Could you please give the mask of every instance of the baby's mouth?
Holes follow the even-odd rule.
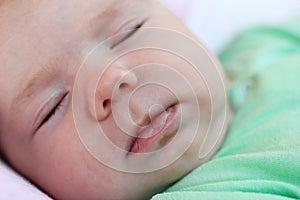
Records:
[[[127,151],[130,153],[145,153],[153,151],[163,147],[163,146],[167,145],[169,141],[173,138],[177,131],[180,123],[179,107],[178,103],[170,106],[162,112],[156,114],[149,123],[138,132],[136,137],[132,138],[129,150]]]

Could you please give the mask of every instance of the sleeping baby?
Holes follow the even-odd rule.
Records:
[[[119,200],[166,199],[279,199],[300,198],[300,142],[299,126],[296,120],[300,117],[299,67],[300,29],[296,26],[297,20],[281,27],[261,27],[244,33],[220,55],[226,74],[215,57],[185,26],[176,16],[155,0],[91,1],[34,1],[2,0],[0,4],[0,67],[1,71],[0,88],[0,147],[4,158],[14,169],[55,199]]]

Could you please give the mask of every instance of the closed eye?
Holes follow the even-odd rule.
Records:
[[[45,115],[44,113],[42,116],[39,125],[37,129],[37,130],[39,129],[52,119],[57,113],[61,111],[61,110],[64,106],[64,104],[65,100],[69,93],[68,91],[67,93],[65,93],[61,96],[58,98],[54,98],[50,104],[52,104],[53,106],[50,105],[50,109],[46,109]]]
[[[114,49],[114,48],[122,43],[126,40],[131,37],[136,33],[138,32],[140,28],[144,25],[145,21],[144,21],[140,23],[135,26],[132,30],[121,33],[119,34],[122,36],[115,36],[115,39],[112,40],[115,40],[111,46],[110,49]]]

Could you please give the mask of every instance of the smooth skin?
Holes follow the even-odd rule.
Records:
[[[9,163],[19,172],[56,199],[89,199],[124,200],[147,199],[164,189],[210,158],[219,146],[221,140],[217,142],[212,152],[203,159],[198,158],[199,148],[203,140],[202,136],[197,137],[189,149],[175,162],[160,170],[141,174],[127,173],[116,170],[100,162],[89,152],[80,139],[74,121],[74,111],[72,105],[72,94],[76,75],[87,54],[100,42],[116,32],[125,22],[134,17],[143,21],[143,27],[167,28],[180,32],[196,40],[179,19],[157,1],[151,0],[121,0],[109,1],[103,0],[53,1],[3,1],[0,10],[0,95],[0,136],[1,148]],[[204,81],[199,79],[181,59],[173,55],[151,50],[143,50],[124,56],[112,64],[102,75],[99,81],[94,99],[87,94],[83,103],[86,109],[84,115],[90,123],[96,125],[100,124],[109,140],[125,152],[113,154],[109,158],[118,162],[120,166],[128,164],[130,160],[127,151],[133,136],[123,133],[112,116],[111,97],[113,88],[125,74],[131,73],[118,87],[120,93],[126,94],[132,92],[138,82],[146,78],[151,72],[146,69],[141,74],[131,70],[133,66],[156,62],[170,66],[189,77],[200,103],[196,105],[192,103],[192,98],[183,91],[177,91],[177,101],[172,93],[162,88],[152,88],[140,89],[137,95],[133,95],[128,109],[135,123],[142,123],[151,105],[158,104],[168,106],[175,103],[181,107],[181,113],[185,116],[181,121],[183,134],[192,132],[191,126],[194,109],[203,108],[203,120],[199,125],[199,134],[209,126],[220,126],[218,117],[210,124],[210,110],[210,97],[207,93]],[[137,32],[134,39],[128,39],[116,44],[105,44],[112,50],[106,55],[113,56],[119,49],[125,49],[142,41]],[[96,57],[86,64],[95,65],[101,62],[101,52],[95,52]],[[220,99],[215,113],[222,113],[226,106]],[[169,154],[162,156],[149,156],[149,162],[156,162]],[[145,150],[154,151],[162,146],[155,145]],[[88,75],[82,84],[89,84],[90,79]],[[220,67],[220,74],[225,79]],[[96,108],[96,115],[91,111]],[[135,125],[128,124],[129,129]],[[176,145],[181,145],[179,139]]]

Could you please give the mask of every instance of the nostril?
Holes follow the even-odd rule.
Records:
[[[105,99],[107,100],[103,100],[101,104],[100,101],[97,108],[96,114],[97,119],[99,122],[104,120],[108,118],[110,116],[111,112],[111,100],[109,99]]]
[[[119,89],[120,91],[124,90],[125,91],[127,90],[131,90],[135,88],[137,83],[137,78],[135,74],[131,72],[125,72],[127,73],[123,75],[121,81],[119,83]]]
[[[111,101],[108,99],[103,101],[103,106],[104,110],[108,108],[109,106],[110,108]]]
[[[120,91],[121,90],[129,87],[128,83],[121,83],[119,86]]]

